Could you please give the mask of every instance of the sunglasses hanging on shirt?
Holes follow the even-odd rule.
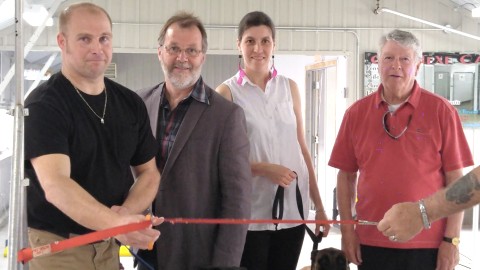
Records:
[[[398,140],[407,130],[412,118],[412,115],[409,116],[408,121],[404,129],[397,135],[393,135],[390,131],[387,121],[387,116],[393,114],[389,111],[386,111],[383,116],[382,119],[383,128],[389,137],[395,140]]]

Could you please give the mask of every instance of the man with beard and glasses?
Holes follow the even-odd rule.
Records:
[[[226,100],[205,84],[201,76],[201,68],[206,58],[207,44],[206,31],[198,18],[189,13],[181,12],[172,17],[164,24],[159,36],[158,57],[165,76],[165,82],[138,92],[146,103],[152,129],[160,147],[157,157],[157,165],[162,174],[160,187],[152,207],[152,213],[168,218],[220,218],[245,219],[250,217],[251,173],[248,159],[249,149],[244,112],[240,107]],[[213,267],[235,267],[239,266],[247,230],[247,225],[169,224],[165,222],[158,228],[162,230],[161,240],[157,241],[153,251],[142,251],[138,254],[156,269],[168,270],[199,269]],[[138,269],[147,269],[148,265],[141,263]]]
[[[154,200],[159,185],[160,177],[155,161],[158,146],[150,129],[147,111],[143,102],[134,92],[105,77],[104,73],[112,58],[112,22],[106,11],[99,6],[86,2],[70,5],[60,13],[57,41],[62,57],[61,71],[55,74],[46,82],[37,87],[24,102],[30,113],[25,119],[25,173],[31,181],[27,191],[28,231],[29,245],[34,248],[78,235],[145,220],[141,214]],[[29,269],[119,269],[119,246],[115,239],[111,238],[46,256],[34,258],[29,264]],[[150,242],[155,241],[160,233],[152,227],[144,230],[116,236],[119,241],[137,248],[147,248]],[[154,218],[154,225],[158,225],[162,220]]]

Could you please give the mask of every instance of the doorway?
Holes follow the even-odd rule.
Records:
[[[306,143],[309,148],[314,168],[321,197],[328,217],[334,219],[338,213],[336,212],[335,195],[334,190],[336,186],[336,170],[328,166],[328,162],[336,137],[337,129],[340,125],[346,105],[346,95],[345,91],[346,79],[346,58],[336,56],[334,60],[322,61],[306,67],[305,100],[306,100],[305,125]]]

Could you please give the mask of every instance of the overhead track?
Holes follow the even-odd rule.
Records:
[[[425,20],[415,17],[402,13],[392,10],[385,8],[379,8],[377,7],[374,11],[375,14],[380,14],[384,12],[389,13],[408,19],[428,25],[436,28],[441,29],[448,33],[452,33],[467,37],[472,39],[479,40],[480,40],[480,37],[475,35],[464,32],[445,26],[441,25]]]

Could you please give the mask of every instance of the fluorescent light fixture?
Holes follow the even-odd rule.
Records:
[[[480,17],[480,7],[475,7],[477,8],[474,8],[470,11],[472,11],[472,17]]]
[[[47,18],[48,14],[48,12],[44,6],[42,5],[28,5],[30,6],[26,7],[23,13],[23,18],[26,22],[32,26],[37,27],[41,25]],[[49,17],[45,24],[47,26],[52,26],[53,24],[53,19]]]
[[[384,8],[381,8],[374,11],[377,15],[383,12],[389,13],[408,19],[415,21],[441,29],[447,32],[453,33],[467,37],[477,40],[480,40],[479,36],[474,35],[454,29],[441,25],[434,23],[418,18],[405,14],[392,10]]]

